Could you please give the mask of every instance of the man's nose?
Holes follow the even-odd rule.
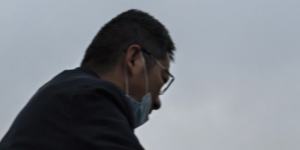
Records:
[[[154,100],[152,107],[153,110],[158,110],[161,106],[161,102],[160,98],[156,98],[158,99]]]

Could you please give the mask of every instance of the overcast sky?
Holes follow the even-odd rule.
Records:
[[[177,48],[176,61],[171,67],[171,71],[176,77],[175,82],[170,89],[162,99],[162,109],[153,113],[149,122],[135,131],[145,149],[153,150],[296,150],[300,149],[300,58],[300,0],[162,0],[68,0],[0,0],[0,66],[1,70],[0,87],[0,140],[5,134],[15,117],[39,87],[64,69],[71,69],[78,66],[86,48],[100,28],[113,17],[126,10],[136,8],[148,12],[161,21],[168,28]]]

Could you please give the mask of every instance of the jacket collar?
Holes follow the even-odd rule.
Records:
[[[130,108],[130,104],[129,104],[131,100],[127,97],[125,92],[123,91],[118,87],[112,83],[108,81],[102,80],[100,75],[99,75],[93,70],[87,67],[84,67],[80,66],[82,67],[78,67],[74,70],[78,70],[90,75],[91,75],[99,79],[100,82],[101,80],[101,86],[106,87],[105,89],[110,93],[116,97],[118,99],[122,101],[121,103],[125,104],[126,107],[120,107],[125,116],[128,118],[129,122],[130,125],[133,130],[134,128],[134,119],[132,110]]]

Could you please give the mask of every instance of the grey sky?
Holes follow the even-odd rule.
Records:
[[[148,12],[160,20],[168,29],[177,47],[176,60],[171,70],[176,77],[175,83],[162,99],[163,103],[161,110],[154,112],[149,123],[135,131],[146,149],[167,150],[180,150],[184,149],[195,150],[203,149],[208,150],[295,150],[300,148],[300,106],[300,66],[300,0],[294,0],[195,0],[185,1],[173,0],[155,1],[129,0],[111,1],[89,0],[28,0],[24,1],[10,0],[0,0],[0,65],[1,69],[0,88],[0,138],[2,138],[15,117],[28,100],[40,86],[62,70],[77,67],[84,53],[85,49],[103,24],[118,14],[130,8],[137,8]]]

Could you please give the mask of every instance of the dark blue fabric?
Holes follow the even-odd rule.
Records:
[[[102,80],[92,71],[88,69],[79,67],[71,70],[66,70],[56,76],[40,88],[33,96],[27,104],[17,116],[9,130],[0,143],[0,150],[142,150],[143,148],[134,133],[133,121],[133,115],[128,105],[128,100],[123,92],[118,88],[109,82]]]

